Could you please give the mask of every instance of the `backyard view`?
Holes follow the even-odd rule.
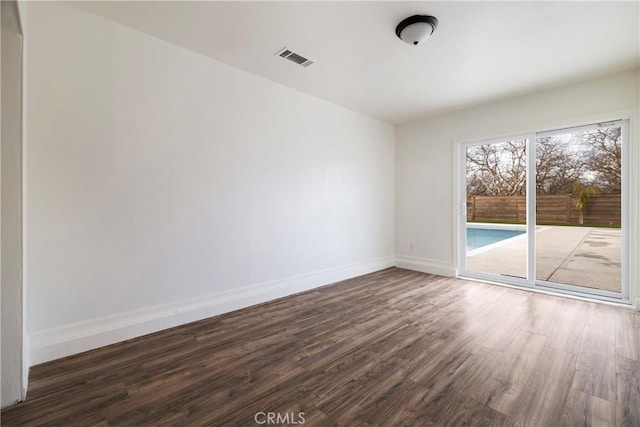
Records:
[[[536,236],[536,279],[559,284],[565,284],[616,292],[621,292],[621,195],[622,173],[622,128],[610,124],[586,130],[569,130],[537,137],[535,142]],[[527,235],[525,231],[527,204],[527,140],[513,140],[469,147],[466,152],[467,218],[467,270],[488,273],[527,278]],[[477,236],[485,236],[481,242]]]

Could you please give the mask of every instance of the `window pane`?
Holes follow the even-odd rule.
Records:
[[[621,153],[621,126],[609,127],[536,138],[536,278],[540,280],[617,292],[621,292]]]
[[[527,267],[526,208],[526,139],[468,147],[466,151],[467,221],[466,234],[467,238],[466,257],[466,265],[468,271],[526,278]]]

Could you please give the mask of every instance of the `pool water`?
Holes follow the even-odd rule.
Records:
[[[495,229],[473,228],[467,228],[466,232],[467,236],[467,242],[466,247],[468,251],[492,244],[502,240],[526,233],[524,230],[511,230]]]

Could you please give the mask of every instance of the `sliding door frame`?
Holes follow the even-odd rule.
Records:
[[[601,124],[606,124],[610,127],[621,127],[621,133],[621,206],[621,269],[621,293],[586,287],[536,279],[535,286],[544,289],[549,289],[564,292],[591,295],[602,299],[618,301],[623,300],[629,300],[629,194],[629,171],[630,119],[622,119],[552,130],[537,133],[537,137],[549,136],[597,129],[602,128]]]
[[[639,178],[630,168],[630,164],[638,155],[638,149],[632,142],[632,119],[625,113],[623,119],[605,120],[586,120],[576,125],[559,126],[527,132],[514,133],[501,137],[455,143],[454,169],[455,173],[454,185],[456,194],[454,232],[456,247],[456,276],[509,285],[546,292],[563,294],[625,304],[629,304],[634,295],[630,291],[631,279],[636,276],[629,261],[634,249],[629,236],[636,231],[637,225],[631,221],[636,210],[637,202],[631,192],[637,190],[635,181]],[[622,175],[621,198],[621,226],[622,238],[621,293],[538,280],[536,278],[536,183],[535,179],[536,163],[536,141],[538,137],[596,128],[599,123],[615,123],[622,127]],[[467,221],[466,188],[466,148],[481,145],[503,142],[517,139],[526,139],[527,190],[526,201],[527,268],[526,279],[474,271],[468,271],[466,263],[466,227]]]
[[[457,203],[456,215],[457,245],[458,249],[456,275],[460,277],[472,278],[492,282],[496,282],[528,288],[534,288],[533,272],[536,270],[531,271],[531,260],[535,261],[535,251],[533,239],[530,238],[531,232],[535,232],[535,209],[531,209],[528,199],[526,205],[526,234],[527,238],[526,269],[525,278],[521,278],[468,270],[466,264],[466,227],[467,221],[466,186],[466,150],[471,147],[499,143],[514,140],[526,140],[526,171],[527,177],[526,190],[528,195],[535,187],[535,182],[531,183],[529,177],[530,172],[535,170],[530,168],[535,166],[535,157],[532,165],[530,160],[531,156],[530,151],[532,144],[535,139],[535,132],[526,132],[502,137],[462,143],[458,144],[457,157]],[[533,221],[534,227],[530,228]]]

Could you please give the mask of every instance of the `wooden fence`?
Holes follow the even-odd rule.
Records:
[[[525,196],[468,196],[467,201],[467,220],[478,222],[495,222],[524,223],[526,219],[526,203]],[[576,207],[579,198],[569,195],[539,195],[535,198],[537,202],[536,213],[538,224],[579,225],[580,212]],[[586,207],[583,211],[583,225],[621,227],[621,194],[599,194],[590,197]]]

